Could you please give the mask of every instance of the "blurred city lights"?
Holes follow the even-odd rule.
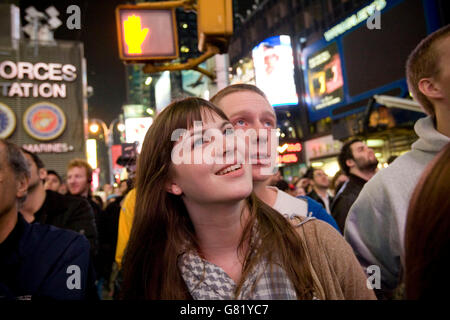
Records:
[[[94,134],[98,133],[100,128],[100,126],[98,124],[94,123],[95,124],[91,124],[89,128],[90,132]]]
[[[145,81],[145,85],[150,85],[152,82],[153,78],[149,76],[150,77],[147,77]]]
[[[125,125],[123,123],[119,123],[117,126],[117,130],[120,132],[124,132],[125,130]]]

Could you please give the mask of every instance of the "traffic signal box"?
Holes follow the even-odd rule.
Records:
[[[166,70],[174,71],[179,70],[194,69],[210,77],[213,75],[197,66],[215,54],[227,52],[229,39],[233,33],[233,19],[232,0],[175,0],[173,1],[150,2],[141,3],[136,5],[120,5],[116,7],[116,20],[118,36],[119,54],[121,59],[127,62],[147,62],[143,72],[149,73],[160,72]],[[199,51],[204,52],[201,56],[189,59],[186,63],[166,64],[165,62],[179,58],[178,39],[175,11],[177,7],[182,7],[186,10],[197,10],[198,45]]]
[[[197,14],[198,36],[198,45],[201,52],[205,51],[206,43],[210,43],[218,46],[222,53],[226,52],[229,37],[233,34],[233,19],[232,0],[197,0]]]
[[[119,43],[119,54],[121,59],[129,61],[142,60],[171,60],[175,59],[179,56],[178,47],[178,40],[175,15],[175,8],[159,9],[153,9],[141,8],[135,5],[121,5],[116,8],[116,20]]]

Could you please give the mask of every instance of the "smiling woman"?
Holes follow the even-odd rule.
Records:
[[[196,143],[200,134],[194,127],[195,121],[202,121],[203,129],[220,130],[227,138],[218,140],[225,145],[220,153],[214,147],[211,155],[214,160],[224,160],[229,152],[240,153],[236,144],[230,148],[226,142],[228,138],[232,138],[229,120],[221,110],[209,102],[198,98],[188,98],[171,104],[158,115],[146,135],[138,162],[137,175],[135,216],[129,242],[123,261],[123,282],[120,296],[124,299],[306,299],[373,298],[373,293],[366,288],[365,276],[348,246],[338,233],[323,223],[299,218],[296,229],[280,214],[265,204],[252,193],[252,172],[249,164],[239,162],[220,164],[216,161],[189,164],[183,163],[175,164],[171,159],[172,151],[177,145],[185,143],[182,138],[172,142],[173,131],[183,129],[188,133],[185,138],[191,138],[190,149],[202,149],[207,144],[220,143],[214,140]],[[317,234],[327,234],[331,236],[328,240],[318,239]],[[309,251],[309,245],[318,247]],[[308,245],[304,235],[308,235]]]

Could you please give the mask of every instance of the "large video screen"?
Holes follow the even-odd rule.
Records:
[[[291,45],[291,41],[289,36],[282,35],[269,38],[263,41],[252,50],[255,72],[256,86],[260,88],[267,96],[269,101],[273,106],[290,105],[298,105],[298,98],[294,78],[294,71],[293,54]]]
[[[441,27],[437,9],[433,1],[417,0],[388,0],[370,2],[324,33],[324,38],[301,49],[301,63],[306,91],[304,97],[305,103],[308,107],[310,121],[314,122],[327,117],[336,119],[360,112],[367,106],[367,101],[376,94],[383,94],[404,97],[409,96],[405,75],[405,65],[409,54],[419,42],[428,34]],[[380,14],[377,19],[378,27],[372,28],[367,27],[367,12],[376,4],[385,4],[380,7]]]
[[[309,92],[310,104],[317,110],[342,102],[344,97],[344,91],[343,89],[344,83],[340,56],[339,56],[337,44],[335,42],[313,54],[307,58],[308,90]]]
[[[405,66],[408,55],[422,39],[426,37],[427,29],[422,0],[406,0],[381,15],[381,30],[369,30],[364,26],[358,28],[343,36],[342,43],[348,82],[349,96],[355,96],[386,84],[405,78]]]

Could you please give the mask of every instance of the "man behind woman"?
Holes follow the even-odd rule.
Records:
[[[287,219],[260,200],[252,191],[252,169],[248,164],[236,161],[231,164],[218,164],[230,154],[240,154],[244,151],[235,146],[231,149],[224,144],[223,152],[212,149],[213,163],[187,164],[173,164],[171,157],[174,147],[187,146],[182,152],[202,150],[220,142],[201,140],[203,132],[194,132],[193,121],[202,121],[203,129],[211,128],[223,134],[225,140],[234,139],[233,126],[223,112],[211,103],[197,98],[188,98],[172,104],[160,113],[147,133],[139,160],[137,174],[135,217],[129,243],[124,257],[122,297],[128,299],[344,299],[374,299],[374,294],[366,285],[366,278],[353,253],[340,234],[327,224],[314,219],[298,218],[290,223]],[[176,141],[170,141],[175,129],[187,129],[190,134]]]

